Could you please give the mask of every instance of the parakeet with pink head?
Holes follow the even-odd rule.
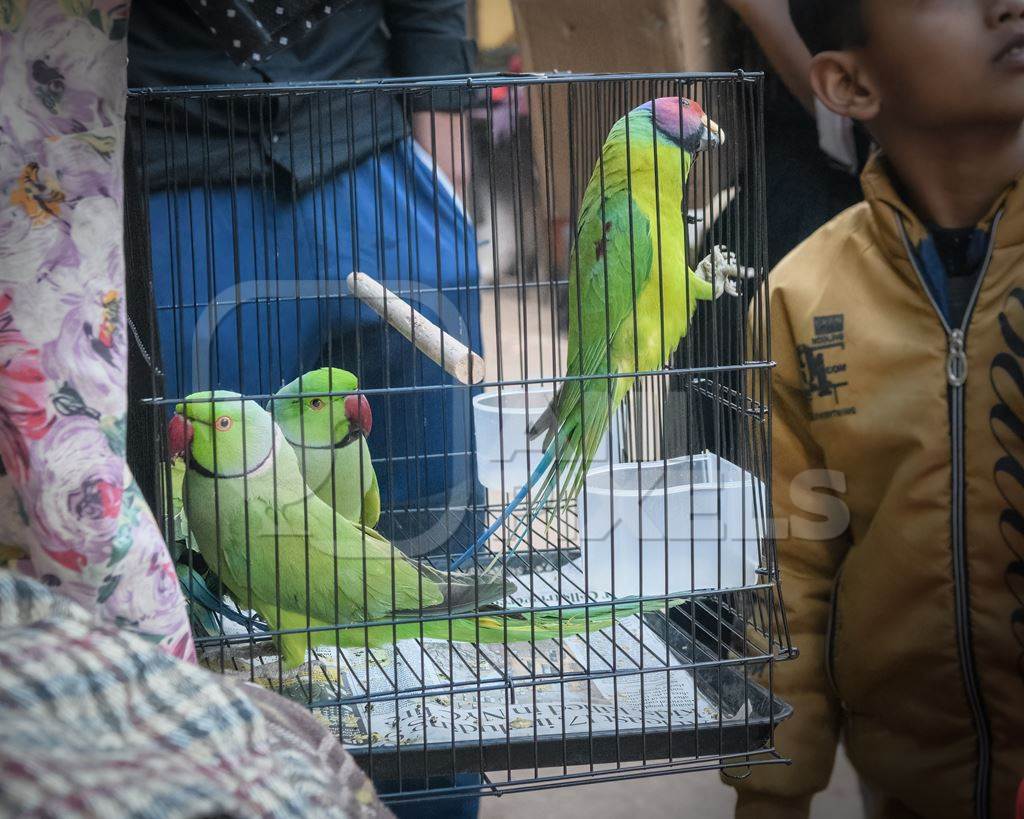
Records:
[[[529,513],[518,514],[506,555],[524,541],[534,519],[550,500],[575,502],[602,437],[607,435],[610,419],[634,384],[634,373],[661,370],[686,334],[699,300],[713,301],[724,293],[739,294],[733,278],[740,274],[732,256],[717,251],[693,269],[689,266],[685,217],[681,205],[689,173],[697,153],[725,141],[724,131],[706,115],[698,103],[681,97],[663,97],[640,104],[612,126],[583,197],[570,263],[568,297],[568,356],[565,376],[549,408],[530,431],[531,437],[545,436],[545,452],[527,482],[494,523],[451,566],[457,569],[473,557],[529,497],[532,506]]]

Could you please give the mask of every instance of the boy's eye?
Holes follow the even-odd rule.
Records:
[[[318,398],[313,398],[309,403],[310,408],[313,410],[321,410],[325,405],[324,399]]]
[[[218,417],[215,423],[216,429],[220,431],[227,431],[232,427],[233,423],[232,419],[228,415]]]

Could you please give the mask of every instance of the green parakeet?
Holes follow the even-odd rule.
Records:
[[[621,605],[571,609],[561,612],[529,612],[448,620],[428,618],[497,609],[497,603],[516,588],[500,571],[444,573],[407,558],[376,532],[338,515],[305,485],[294,453],[265,409],[233,392],[196,393],[177,406],[169,428],[170,453],[188,455],[183,494],[188,523],[205,560],[241,605],[256,610],[274,630],[297,631],[278,635],[282,656],[287,668],[304,662],[307,644],[354,646],[390,644],[393,640],[421,636],[472,642],[512,642],[561,636],[608,627],[613,621],[639,612],[639,606]],[[332,629],[333,625],[367,623],[366,628]]]
[[[358,389],[357,376],[343,369],[321,368],[301,376],[279,390],[268,407],[295,454],[307,484],[316,495],[333,507],[338,514],[369,527],[375,526],[380,516],[380,496],[378,483],[366,439],[372,429],[372,414],[365,396],[349,394]],[[332,393],[337,395],[314,395],[317,393]]]
[[[685,335],[699,300],[714,300],[723,293],[738,294],[729,276],[738,274],[734,264],[719,253],[714,258],[726,264],[702,263],[695,272],[688,267],[686,242],[687,232],[681,201],[694,156],[709,144],[723,144],[725,135],[696,102],[677,97],[663,97],[639,106],[613,124],[583,197],[569,271],[567,375],[546,412],[530,431],[532,437],[545,435],[545,452],[526,484],[497,519],[451,566],[458,569],[502,526],[529,495],[535,511],[518,517],[511,550],[523,540],[534,517],[554,494],[559,500],[575,500],[611,418],[635,380],[630,374],[661,369]]]
[[[183,503],[183,488],[186,471],[186,463],[184,457],[173,457],[170,464],[172,499],[172,520],[175,540],[168,545],[183,592],[190,603],[190,612],[194,623],[198,623],[207,635],[215,635],[221,631],[214,614],[219,615],[240,625],[248,625],[251,619],[224,604],[211,589],[206,577],[194,569],[186,550],[199,551],[193,535],[189,529]]]

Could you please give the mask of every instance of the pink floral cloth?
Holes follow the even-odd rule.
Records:
[[[185,606],[173,566],[159,530],[125,463],[127,337],[123,299],[122,165],[126,87],[126,39],[129,3],[115,0],[0,0],[0,458],[6,474],[0,477],[0,545],[20,548],[27,556],[18,566],[111,621],[141,634],[176,657],[195,659]]]

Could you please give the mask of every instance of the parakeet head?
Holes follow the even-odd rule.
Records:
[[[372,428],[372,415],[368,401],[364,396],[352,394],[359,386],[355,375],[343,369],[326,367],[302,375],[277,392],[272,404],[275,419],[290,444],[316,448],[333,448],[346,446],[362,436],[369,436]]]
[[[255,402],[241,399],[240,394],[226,391],[193,393],[184,402],[177,404],[169,426],[168,437],[171,456],[184,455],[191,468],[205,474],[222,478],[237,477],[254,471],[266,462],[273,450],[274,425],[269,414]]]
[[[629,112],[630,129],[636,128],[642,133],[648,124],[652,125],[655,137],[669,142],[694,155],[710,145],[720,145],[725,143],[724,131],[704,113],[703,109],[697,102],[681,97],[670,96],[646,102]]]

